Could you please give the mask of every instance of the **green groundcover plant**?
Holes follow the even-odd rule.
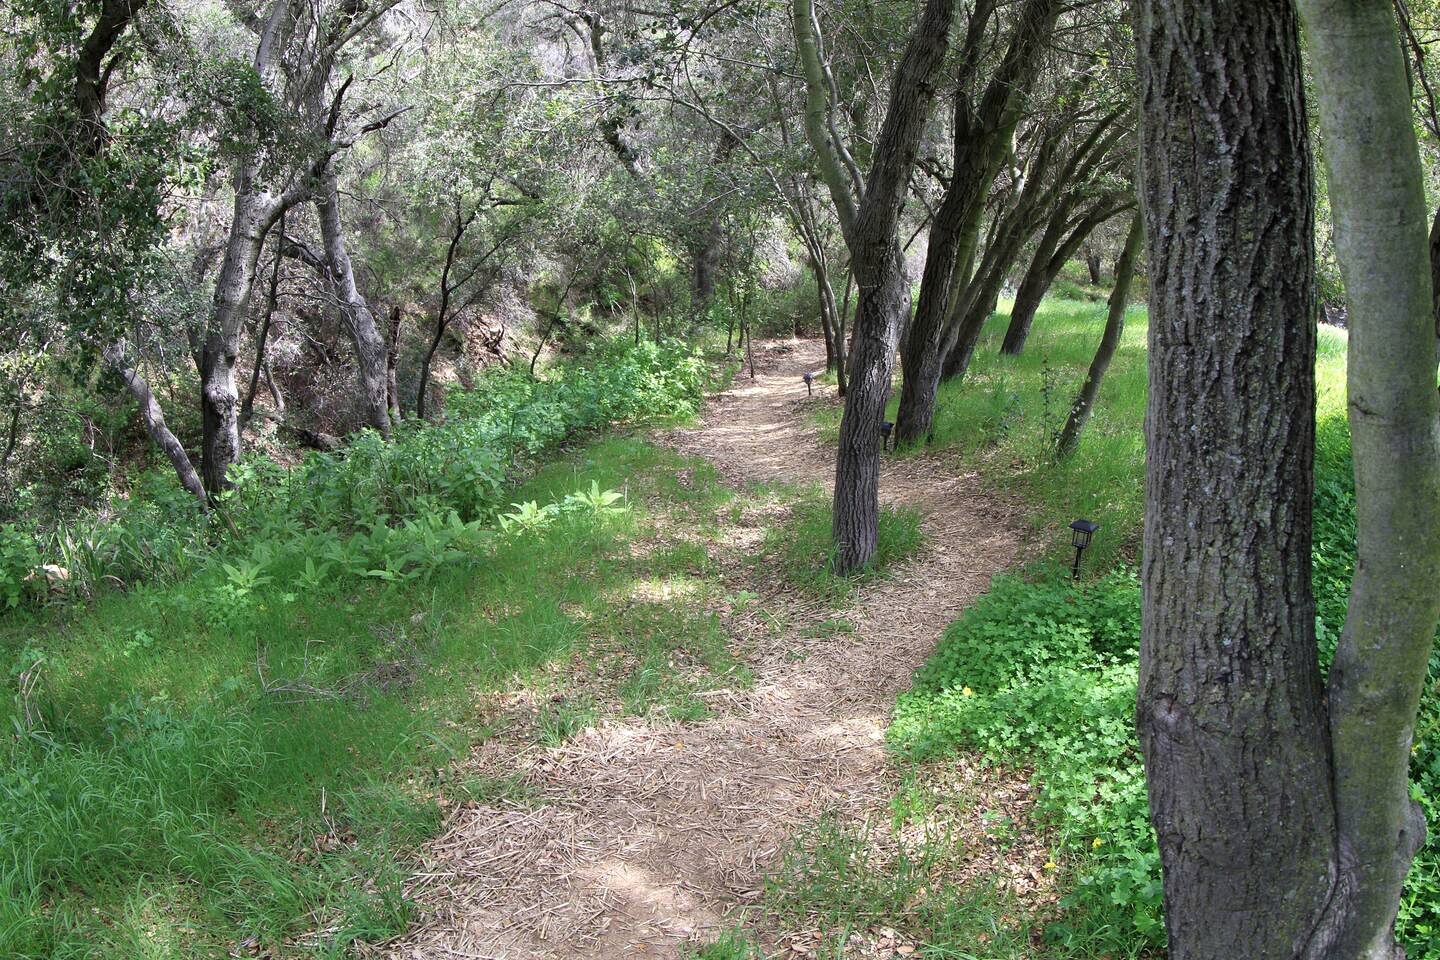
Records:
[[[147,474],[130,497],[116,500],[104,509],[43,531],[0,525],[0,610],[86,596],[106,587],[172,581],[223,564],[241,590],[247,567],[287,552],[333,560],[311,571],[363,567],[382,556],[396,557],[400,539],[410,540],[415,561],[464,525],[490,521],[503,505],[502,487],[515,469],[578,431],[634,421],[683,418],[694,414],[701,397],[706,366],[695,349],[676,342],[632,344],[614,339],[595,346],[585,361],[562,365],[541,381],[512,369],[494,369],[475,389],[451,394],[445,417],[439,424],[403,421],[391,443],[366,430],[339,452],[314,454],[294,468],[266,459],[251,459],[236,470],[236,486],[207,517],[163,469]]]
[[[1045,567],[996,579],[990,591],[949,628],[933,658],[917,673],[913,689],[899,699],[889,735],[895,749],[920,761],[958,749],[977,750],[999,762],[1030,768],[1039,790],[1038,814],[1054,832],[1055,861],[1068,887],[1059,918],[1046,932],[1052,942],[1083,954],[1142,955],[1164,948],[1159,858],[1149,821],[1142,764],[1133,723],[1140,630],[1140,587],[1134,571],[1119,567],[1089,583],[1075,584],[1059,569]],[[1343,623],[1354,560],[1355,527],[1353,479],[1348,432],[1343,416],[1324,417],[1319,430],[1313,574],[1322,662],[1327,662]],[[1440,844],[1433,830],[1410,872],[1399,919],[1400,935],[1414,958],[1440,958]],[[1440,661],[1432,657],[1430,680],[1423,700],[1412,768],[1413,792],[1433,825],[1440,814]]]

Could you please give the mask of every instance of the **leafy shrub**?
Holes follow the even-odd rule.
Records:
[[[1051,574],[1031,582],[1016,576],[997,577],[988,593],[950,627],[932,659],[917,674],[913,690],[900,698],[889,734],[893,746],[914,759],[924,759],[958,748],[977,750],[1002,762],[1031,766],[1040,793],[1037,813],[1057,828],[1057,854],[1065,853],[1076,883],[1065,922],[1052,926],[1051,935],[1071,942],[1083,937],[1091,949],[1123,950],[1137,937],[1150,947],[1163,945],[1157,851],[1149,824],[1142,766],[1133,727],[1139,635],[1139,585],[1133,573],[1121,569],[1085,586]]]
[[[335,574],[395,579],[398,566],[413,569],[444,557],[442,540],[473,536],[501,511],[503,486],[515,469],[578,432],[612,424],[693,416],[703,394],[705,367],[697,351],[676,342],[630,344],[622,340],[597,344],[585,360],[558,368],[549,380],[534,380],[522,371],[496,370],[471,390],[451,395],[445,419],[435,424],[402,422],[390,443],[366,430],[340,452],[315,454],[293,469],[260,458],[243,463],[235,473],[236,487],[208,517],[162,470],[144,475],[130,497],[39,535],[13,526],[0,528],[0,608],[46,597],[48,590],[35,587],[34,571],[48,561],[66,569],[70,596],[87,595],[106,582],[124,586],[171,581],[203,571],[241,570],[259,549],[271,557],[330,557]]]

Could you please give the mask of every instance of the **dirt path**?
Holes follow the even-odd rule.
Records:
[[[410,935],[386,947],[389,957],[504,960],[675,957],[688,939],[732,925],[735,911],[758,900],[764,879],[800,827],[826,812],[858,816],[885,803],[893,772],[883,749],[883,731],[895,699],[956,614],[1017,556],[1019,537],[1014,515],[978,493],[974,478],[956,474],[938,460],[885,461],[881,486],[885,500],[919,507],[932,546],[885,581],[862,588],[848,614],[856,632],[819,639],[782,635],[752,658],[757,681],[747,690],[716,692],[713,719],[682,726],[635,719],[605,723],[560,748],[529,748],[517,761],[544,804],[462,810],[426,852],[415,895],[426,912]],[[833,456],[819,445],[804,408],[811,402],[800,374],[823,368],[823,347],[813,341],[766,343],[759,378],[742,374],[730,390],[710,401],[701,426],[659,438],[686,453],[706,457],[732,481],[829,481]]]

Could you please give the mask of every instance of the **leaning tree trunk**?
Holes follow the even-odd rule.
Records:
[[[1124,330],[1124,323],[1136,261],[1143,237],[1142,223],[1138,213],[1132,221],[1117,268],[1117,276],[1109,299],[1107,320],[1101,341],[1080,391],[1074,403],[1056,444],[1056,459],[1064,459],[1073,454],[1097,400],[1101,384],[1115,353]]]
[[[1139,0],[1135,9],[1140,93],[1141,184],[1151,276],[1142,639],[1137,721],[1162,864],[1170,956],[1176,960],[1287,960],[1301,956],[1333,891],[1335,821],[1316,645],[1311,577],[1315,352],[1312,184],[1297,25],[1289,0]]]
[[[126,361],[126,344],[121,340],[107,346],[103,352],[104,358],[139,404],[139,412],[151,439],[169,459],[184,487],[205,506],[207,502],[205,487],[186,450],[167,425],[163,411],[145,379]]]
[[[853,174],[846,174],[844,146],[831,137],[824,119],[828,95],[810,0],[794,0],[793,25],[807,88],[806,130],[820,168],[836,204],[860,292],[846,401],[840,429],[832,512],[834,567],[842,575],[869,565],[878,544],[879,433],[894,368],[897,343],[910,309],[909,288],[897,228],[905,190],[935,93],[931,81],[945,57],[955,0],[927,0],[893,80],[886,116],[874,145],[872,167],[859,202],[853,191]]]
[[[1017,356],[1022,353],[1041,302],[1068,261],[1097,228],[1124,209],[1129,204],[1117,205],[1102,200],[1065,234],[1065,229],[1069,224],[1069,212],[1074,208],[1063,205],[1058,224],[1053,218],[1017,291],[1001,350],[1003,354]]]
[[[319,219],[332,294],[338,303],[356,352],[357,372],[361,394],[360,399],[366,423],[388,439],[391,430],[387,368],[388,350],[365,297],[359,290],[355,280],[353,266],[345,246],[340,211],[338,177],[332,160],[325,166],[315,203]]]
[[[914,318],[902,346],[903,377],[895,430],[897,444],[925,442],[931,433],[938,388],[943,375],[949,319],[954,304],[967,280],[979,245],[987,194],[1013,145],[1013,135],[1023,115],[1028,93],[1062,5],[1054,0],[1027,0],[1016,18],[1009,46],[976,111],[969,104],[970,90],[957,90],[954,123],[956,168],[932,225],[926,263]],[[986,2],[974,8],[960,76],[972,76],[980,55],[977,44],[985,31],[995,4]]]
[[[1318,97],[1338,255],[1349,301],[1348,408],[1355,468],[1357,553],[1347,615],[1329,677],[1330,745],[1339,875],[1322,925],[1313,940],[1306,959],[1387,960],[1401,956],[1393,930],[1404,879],[1425,835],[1424,815],[1409,797],[1408,774],[1417,712],[1440,610],[1440,400],[1436,393],[1435,324],[1422,167],[1412,121],[1410,88],[1391,4],[1377,0],[1300,0]]]

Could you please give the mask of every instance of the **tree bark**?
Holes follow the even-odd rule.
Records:
[[[898,338],[910,312],[910,292],[897,230],[899,214],[920,138],[935,95],[932,80],[947,51],[955,0],[927,0],[893,80],[887,113],[874,147],[872,165],[860,203],[855,200],[846,167],[844,146],[832,137],[824,121],[826,93],[820,62],[811,0],[795,0],[793,24],[807,84],[807,132],[832,195],[851,254],[859,295],[852,363],[838,445],[832,516],[835,570],[843,575],[869,565],[878,541],[879,430],[891,384]]]
[[[971,106],[969,90],[957,89],[954,122],[955,171],[932,223],[926,263],[917,304],[902,350],[903,379],[895,430],[896,444],[925,442],[931,432],[936,396],[945,358],[944,345],[948,321],[959,289],[969,278],[968,272],[978,245],[987,192],[1004,163],[1042,54],[1062,5],[1054,0],[1028,0],[1018,16],[1006,53],[977,108]],[[995,3],[982,0],[972,13],[958,80],[962,86],[974,78]]]
[[[1086,377],[1056,444],[1056,459],[1065,459],[1074,453],[1097,400],[1101,384],[1123,334],[1125,317],[1136,261],[1143,238],[1143,226],[1138,213],[1132,220],[1122,253],[1118,262],[1116,280],[1109,299],[1107,319],[1101,341]]]
[[[149,436],[171,462],[183,486],[203,504],[207,506],[206,489],[187,452],[168,427],[162,409],[144,378],[126,361],[126,344],[121,340],[107,346],[103,352],[104,358],[139,404],[139,411]]]
[[[1098,252],[1092,251],[1088,251],[1085,255],[1085,261],[1088,273],[1089,279],[1092,285],[1100,285],[1103,281],[1101,256]]]
[[[273,315],[278,305],[278,297],[280,270],[284,240],[284,216],[279,220],[279,234],[275,249],[275,260],[272,268],[265,306],[256,340],[256,352],[249,385],[239,413],[239,428],[242,433],[247,428],[253,416],[254,403],[262,375],[266,369],[266,349]]]
[[[1330,673],[1328,695],[1338,873],[1328,908],[1306,958],[1402,959],[1393,931],[1403,881],[1426,833],[1423,813],[1409,798],[1408,777],[1416,716],[1440,610],[1440,403],[1436,390],[1435,317],[1422,167],[1413,125],[1410,89],[1392,5],[1375,1],[1300,0],[1318,97],[1337,249],[1349,302],[1348,407],[1355,470],[1357,553],[1347,615]]]
[[[232,225],[213,295],[210,316],[194,354],[201,387],[202,437],[202,473],[207,491],[215,495],[229,488],[228,470],[240,457],[239,401],[234,373],[240,336],[254,284],[266,234],[278,213],[269,194],[252,188],[242,172],[235,197]]]
[[[1093,232],[1110,219],[1133,205],[1129,199],[1116,203],[1110,198],[1104,198],[1078,221],[1072,223],[1067,214],[1051,221],[1042,237],[1033,260],[1017,290],[1001,352],[1007,355],[1017,356],[1021,354],[1041,302],[1059,273]]]
[[[387,368],[388,351],[367,300],[359,290],[355,280],[353,266],[344,242],[337,175],[333,160],[325,165],[315,202],[327,263],[327,279],[355,349],[361,406],[366,423],[388,439],[391,433]]]
[[[399,305],[392,305],[390,310],[386,357],[386,381],[389,413],[392,423],[398,424],[403,416],[398,389],[398,368],[399,338],[403,314]]]
[[[1162,863],[1170,955],[1175,960],[1285,960],[1302,956],[1332,892],[1334,811],[1316,647],[1311,579],[1315,351],[1312,180],[1296,19],[1288,0],[1138,0],[1136,18],[1140,94],[1141,182],[1151,279],[1142,639],[1137,721]]]

